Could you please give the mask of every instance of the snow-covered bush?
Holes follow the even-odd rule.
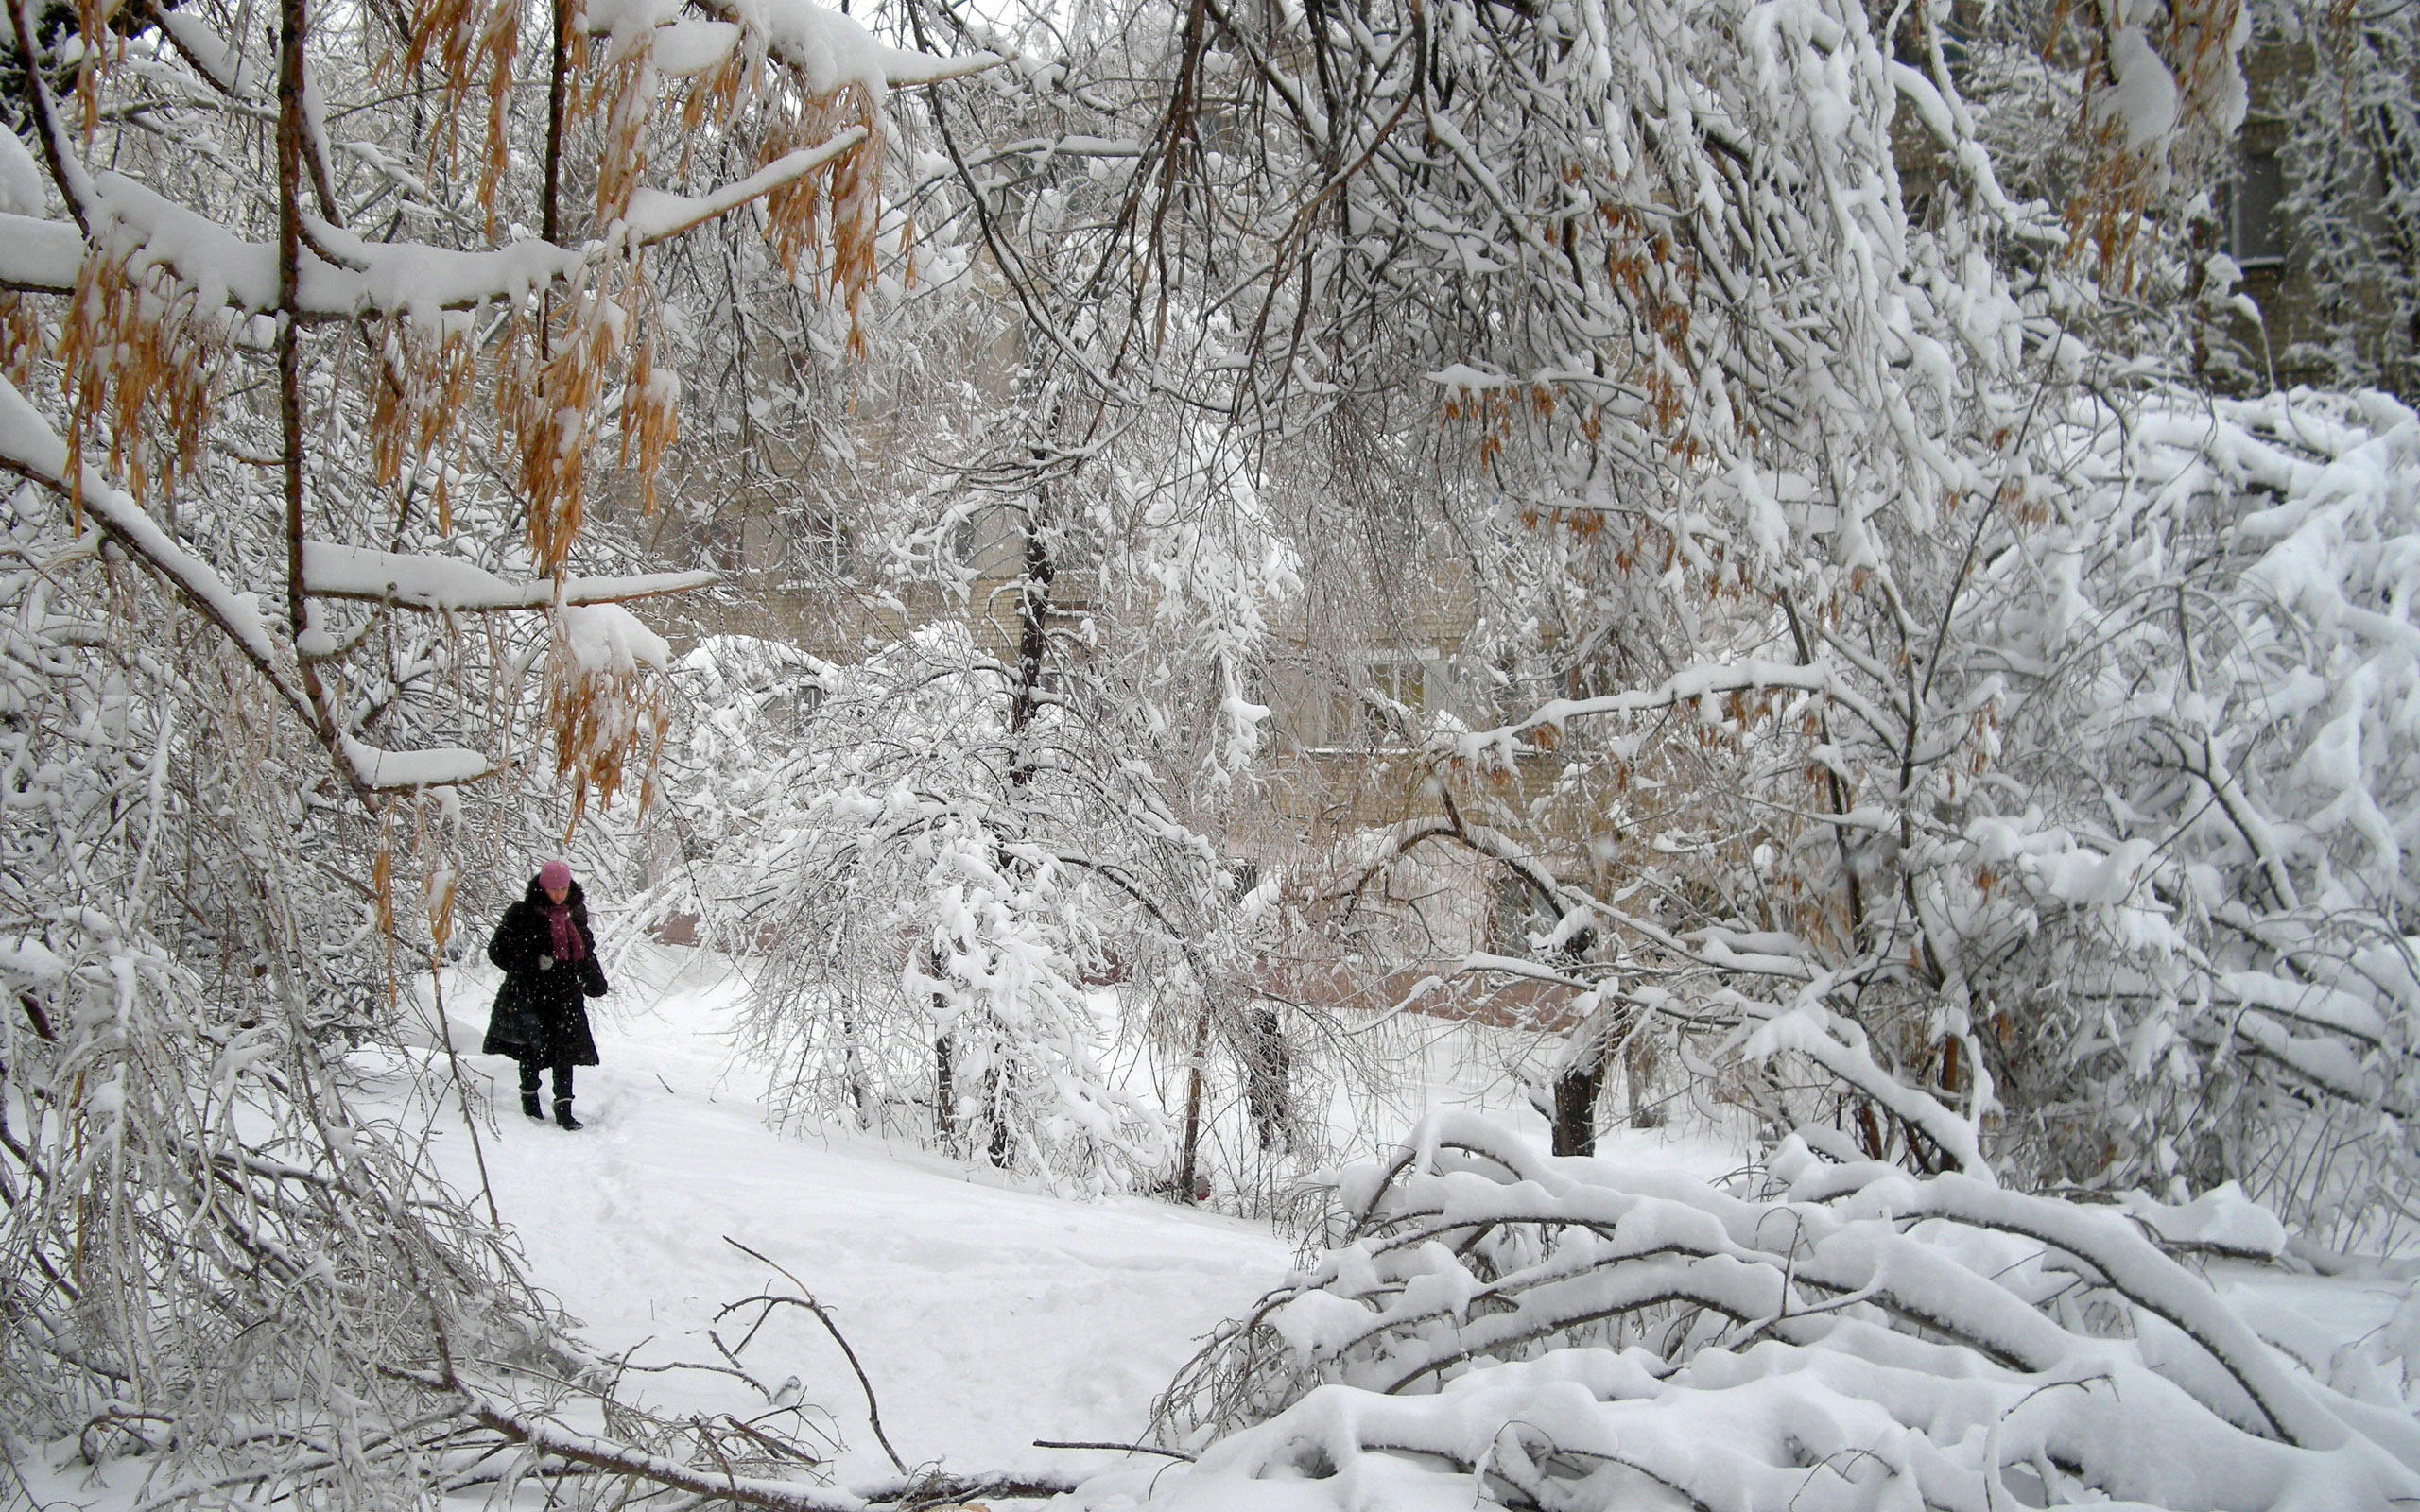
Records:
[[[1183,968],[1175,911],[1219,883],[1209,848],[1167,815],[1147,774],[1110,761],[1057,709],[1015,732],[1000,696],[1003,670],[977,652],[963,626],[933,625],[862,662],[844,668],[725,637],[689,657],[683,677],[715,692],[666,773],[683,791],[740,750],[758,775],[717,795],[711,842],[641,904],[651,917],[696,914],[713,942],[760,957],[748,1037],[775,1071],[771,1105],[781,1119],[843,1117],[1035,1173],[1070,1191],[1130,1186],[1162,1163],[1167,1128],[1163,1112],[1111,1083],[1104,1057],[1120,1024],[1103,1020],[1100,990],[1158,936]],[[1155,984],[1169,1012],[1203,989],[1171,978]]]
[[[1984,614],[1967,673],[1994,683],[1997,753],[1954,834],[1941,834],[1923,885],[1956,942],[1945,969],[1979,1006],[1980,1049],[2005,1119],[1991,1140],[2011,1172],[2201,1191],[2236,1177],[2293,1220],[2342,1243],[2386,1244],[2404,1218],[2415,1170],[2411,1123],[2420,1044],[2420,963],[2411,941],[2420,896],[2409,854],[2420,826],[2420,648],[2409,610],[2420,556],[2420,419],[2384,396],[2298,393],[2236,404],[2166,395],[2143,405],[2126,427],[2074,435],[2073,493],[2049,525],[2014,541],[1977,581]]]
[[[1078,1496],[1079,1506],[1364,1507],[1694,1508],[1701,1512],[2100,1505],[2254,1512],[2387,1506],[2420,1493],[2420,1429],[2402,1401],[2342,1392],[2254,1333],[2193,1268],[2193,1257],[2273,1255],[2286,1238],[2274,1217],[2228,1192],[2175,1208],[2139,1197],[2100,1208],[2021,1194],[1964,1174],[1920,1177],[1878,1162],[1830,1164],[1790,1142],[1765,1173],[1720,1184],[1607,1160],[1550,1157],[1486,1122],[1458,1114],[1426,1122],[1392,1158],[1338,1177],[1336,1227],[1323,1255],[1211,1342],[1162,1402],[1163,1432],[1201,1453],[1192,1466],[1105,1475]]]
[[[43,564],[0,579],[8,633],[0,657],[0,747],[9,774],[0,827],[0,1457],[21,1471],[90,1472],[126,1487],[144,1481],[164,1504],[224,1503],[233,1486],[330,1507],[405,1505],[459,1425],[453,1394],[393,1372],[458,1350],[557,1369],[548,1309],[521,1281],[510,1244],[475,1205],[431,1179],[409,1144],[355,1113],[346,1051],[391,1027],[375,878],[333,868],[307,842],[368,848],[361,815],[325,800],[326,752],[282,722],[251,668],[183,622],[181,609],[91,539],[79,545],[36,500],[18,498],[6,542],[18,560]]]
[[[1558,762],[1563,782],[1527,810],[1471,781],[1445,816],[1403,826],[1397,844],[1457,843],[1526,877],[1561,918],[1533,962],[1474,955],[1466,970],[1558,980],[1634,1034],[1658,1015],[1697,1066],[1733,1065],[1724,1089],[1785,1134],[1929,1170],[1991,1167],[2022,1185],[2151,1186],[2176,1199],[2237,1177],[2319,1240],[2383,1244],[2408,1209],[2415,982],[2408,845],[2420,817],[2411,722],[2419,666],[2405,608],[2420,518],[2412,479],[2420,421],[2387,397],[2295,394],[2229,403],[2159,387],[2115,410],[2088,397],[2044,422],[2039,472],[2001,508],[1950,516],[1946,547],[1905,545],[1870,600],[1844,592],[1821,617],[1748,607],[1721,621],[1723,652],[1649,684],[1543,704],[1518,725],[1434,742],[1443,774]],[[1548,864],[1557,831],[1590,837],[1581,867]]]

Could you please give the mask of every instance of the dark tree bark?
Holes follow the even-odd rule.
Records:
[[[1595,1154],[1595,1109],[1612,1063],[1601,1037],[1558,1076],[1553,1085],[1552,1151],[1559,1156],[1586,1156]]]
[[[985,1074],[985,1109],[990,1129],[986,1157],[995,1168],[1008,1169],[1013,1150],[1012,1133],[1007,1114],[1003,1072],[995,1057],[995,1063]]]

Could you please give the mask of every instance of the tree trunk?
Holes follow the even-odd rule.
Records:
[[[1195,1200],[1198,1154],[1201,1125],[1202,1082],[1212,1023],[1211,1007],[1206,998],[1196,1026],[1189,1060],[1186,1101],[1177,1183],[1179,1199],[1189,1203]]]
[[[1011,693],[1008,731],[1016,756],[1009,778],[1013,788],[1022,789],[1029,783],[1034,767],[1020,739],[1039,705],[1040,686],[1049,647],[1047,618],[1057,566],[1038,524],[1029,520],[1017,603],[1018,631],[1015,679]]]
[[[841,1018],[842,1032],[845,1045],[844,1063],[850,1099],[860,1129],[871,1129],[873,1121],[871,1098],[864,1069],[857,1029],[852,1015],[843,1014]]]
[[[1656,1042],[1643,1033],[1632,1037],[1630,1045],[1623,1058],[1630,1125],[1636,1128],[1661,1127],[1666,1120],[1663,1110],[1652,1107],[1647,1102],[1647,1094],[1659,1063]]]
[[[1260,1149],[1265,1152],[1283,1141],[1291,1149],[1289,1127],[1292,1116],[1290,1079],[1290,1057],[1276,1012],[1264,1006],[1254,1012],[1250,1019],[1251,1049],[1245,1068],[1246,1096]]]
[[[995,1053],[993,1065],[988,1069],[985,1077],[985,1111],[989,1125],[988,1159],[995,1168],[1008,1169],[1013,1148],[1012,1132],[1007,1116],[1004,1058]]]
[[[1600,1009],[1576,1030],[1564,1066],[1553,1084],[1552,1149],[1557,1156],[1585,1156],[1595,1154],[1595,1109],[1612,1068],[1615,1046],[1620,1038],[1606,1021],[1606,1010]]]
[[[560,244],[562,236],[560,211],[561,169],[569,82],[572,15],[570,0],[554,0],[551,9],[550,62],[545,155],[543,167],[542,238],[551,244]]]
[[[955,1156],[959,1144],[955,1102],[954,1037],[946,1030],[935,1035],[934,1047],[936,1075],[935,1107],[935,1129],[937,1141],[944,1152]],[[933,980],[940,984],[945,965],[941,948],[937,944],[928,949],[928,960]],[[948,1001],[943,993],[936,989],[933,998],[937,1022],[944,1021]]]
[[[955,1155],[957,1144],[954,1073],[952,1037],[945,1032],[936,1037],[934,1043],[936,1076],[935,1110],[937,1139],[944,1152]]]
[[[1586,1156],[1595,1154],[1595,1108],[1607,1075],[1607,1060],[1600,1051],[1565,1069],[1553,1084],[1554,1105],[1552,1149],[1557,1156]]]

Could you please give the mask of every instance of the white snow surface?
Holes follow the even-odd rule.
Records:
[[[528,1123],[516,1110],[512,1062],[476,1054],[497,974],[482,967],[445,973],[445,1015],[468,1081],[492,1104],[479,1125],[489,1179],[503,1219],[516,1230],[534,1280],[580,1323],[591,1346],[644,1365],[717,1361],[706,1332],[722,1305],[787,1284],[723,1240],[728,1235],[789,1269],[830,1309],[873,1379],[889,1437],[910,1465],[939,1460],[955,1471],[1080,1471],[1119,1462],[1119,1454],[1034,1449],[1034,1438],[1132,1441],[1144,1433],[1150,1401],[1204,1333],[1284,1279],[1294,1246],[1266,1225],[1132,1197],[1077,1203],[1021,1189],[989,1172],[880,1141],[776,1135],[761,1116],[762,1068],[733,1058],[727,1031],[746,981],[717,957],[645,946],[623,957],[613,994],[590,1005],[603,1065],[579,1072],[578,1133]],[[793,1311],[768,1323],[743,1357],[769,1384],[800,1376],[805,1400],[828,1409],[846,1446],[834,1467],[841,1483],[890,1475],[844,1357],[811,1320]],[[761,1399],[728,1376],[681,1371],[626,1378],[626,1393],[666,1412],[763,1410]],[[437,1162],[451,1184],[476,1201],[479,1175],[460,1116],[449,1108],[436,1122]],[[376,1094],[404,1102],[411,1066],[371,1052],[356,1057]],[[720,1331],[735,1346],[753,1312]]]
[[[2116,28],[2109,43],[2109,64],[2116,80],[2109,106],[2122,124],[2127,149],[2139,150],[2161,140],[2173,130],[2179,114],[2179,94],[2176,82],[2141,26],[2128,26]]]
[[[375,789],[394,789],[451,785],[476,780],[491,771],[493,765],[484,754],[462,747],[397,751],[372,747],[341,732],[336,740],[357,782]]]
[[[477,1053],[498,975],[480,963],[442,973],[442,1022],[472,1099],[469,1124],[452,1094],[432,1010],[406,1050],[366,1049],[352,1057],[358,1112],[427,1137],[437,1169],[473,1205],[490,1191],[536,1285],[558,1301],[595,1350],[629,1361],[620,1394],[666,1416],[763,1411],[756,1393],[724,1374],[652,1367],[716,1361],[709,1332],[724,1305],[788,1286],[725,1236],[786,1267],[831,1310],[869,1372],[890,1440],[911,1467],[1096,1477],[1065,1505],[1114,1512],[1143,1506],[1246,1512],[1472,1506],[1470,1481],[1386,1454],[1339,1454],[1345,1474],[1305,1482],[1284,1446],[1331,1436],[1341,1449],[1397,1418],[1478,1423],[1483,1447],[1498,1396],[1520,1423],[1571,1396],[1559,1435],[1580,1443],[1597,1395],[1616,1402],[1633,1433],[1686,1436],[1709,1426],[1638,1416],[1662,1389],[1620,1357],[1595,1350],[1476,1371],[1438,1397],[1381,1398],[1328,1386],[1275,1422],[1211,1447],[1198,1469],[1100,1451],[1041,1450],[1033,1439],[1140,1441],[1156,1397],[1210,1330],[1290,1279],[1297,1248],[1267,1225],[1136,1197],[1076,1202],[1027,1189],[993,1171],[842,1130],[801,1138],[769,1129],[760,1099],[767,1068],[734,1051],[732,1030],[749,989],[745,969],[711,953],[606,941],[614,991],[590,1007],[604,1065],[579,1072],[578,1133],[527,1121],[517,1111],[511,1062]],[[2394,1415],[2420,1352],[2420,1308],[2407,1284],[2371,1276],[2328,1279],[2227,1261],[2210,1271],[2221,1295],[2253,1332]],[[824,1469],[843,1486],[890,1474],[845,1358],[813,1322],[794,1310],[774,1315],[744,1348],[743,1360],[769,1386],[789,1381],[844,1445]],[[1494,1061],[1506,1047],[1473,1026],[1434,1026],[1397,1048],[1421,1068],[1387,1112],[1406,1117],[1470,1108],[1533,1142],[1542,1130]],[[1599,1148],[1604,1178],[1641,1193],[1682,1194],[1740,1159],[1734,1140],[1616,1130]],[[2135,1222],[2223,1252],[2267,1248],[2274,1223],[2228,1188],[2183,1208],[2139,1199],[2075,1216],[2120,1236]],[[132,1478],[63,1471],[43,1489],[97,1509],[133,1505]],[[1369,1314],[1344,1298],[1311,1292],[1357,1315],[1288,1314],[1304,1342]],[[1785,1380],[1727,1382],[1750,1418]],[[2360,1388],[2345,1364],[2356,1349],[2377,1361],[2377,1385]],[[1978,1203],[2022,1201],[1970,1181],[1960,1190]],[[749,1309],[718,1328],[736,1346],[754,1316]],[[1976,1386],[1943,1376],[1921,1389],[1954,1394]],[[1502,1194],[1526,1202],[1543,1190],[1516,1184]]]

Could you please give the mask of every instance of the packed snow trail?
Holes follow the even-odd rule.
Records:
[[[723,1305],[788,1285],[723,1240],[727,1235],[792,1271],[831,1311],[872,1378],[889,1438],[911,1466],[939,1460],[951,1470],[1084,1469],[1120,1456],[1034,1449],[1033,1439],[1132,1441],[1143,1433],[1150,1401],[1208,1331],[1283,1279],[1294,1248],[1266,1226],[1132,1198],[1080,1204],[1018,1189],[905,1146],[776,1135],[761,1120],[761,1069],[733,1062],[726,1027],[746,986],[704,957],[665,980],[684,953],[646,950],[592,1011],[603,1066],[579,1071],[578,1133],[528,1122],[518,1113],[511,1061],[475,1054],[495,983],[492,971],[448,971],[446,1015],[465,1075],[493,1107],[479,1136],[498,1212],[517,1235],[535,1282],[558,1298],[599,1352],[631,1351],[634,1365],[720,1364],[706,1332]],[[763,1326],[742,1358],[769,1387],[798,1375],[805,1400],[827,1411],[846,1447],[835,1468],[841,1482],[890,1472],[844,1356],[804,1311],[785,1308]],[[623,1393],[665,1413],[764,1411],[762,1399],[729,1375],[683,1370],[626,1377]],[[457,1190],[476,1194],[478,1174],[458,1113],[438,1120],[437,1164]],[[751,1307],[718,1328],[735,1348],[759,1310]]]

